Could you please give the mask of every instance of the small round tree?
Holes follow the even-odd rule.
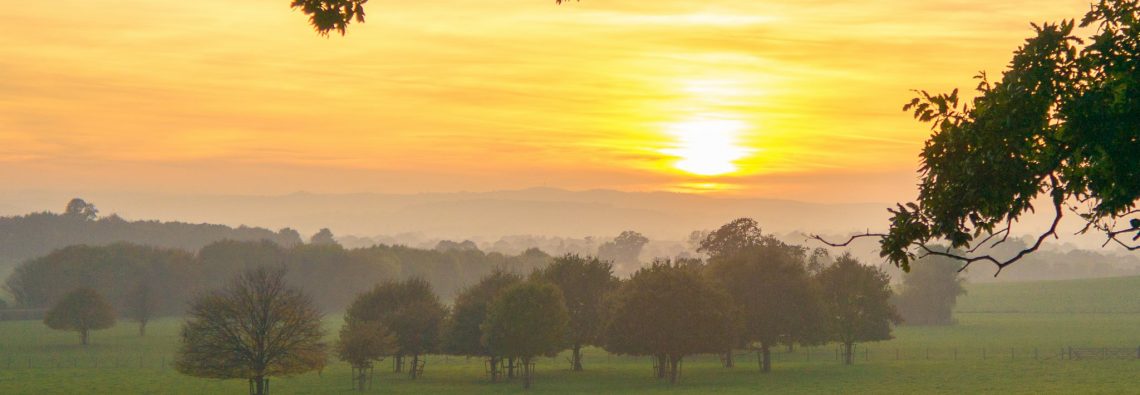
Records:
[[[483,329],[483,341],[493,351],[502,355],[519,358],[523,361],[524,388],[529,388],[532,380],[533,372],[531,361],[534,357],[542,355],[553,356],[563,349],[563,338],[569,319],[562,295],[555,285],[529,282],[513,286],[502,293],[490,307]]]
[[[81,344],[85,346],[89,343],[89,331],[111,328],[115,323],[115,315],[112,306],[97,292],[89,288],[79,288],[69,293],[49,310],[44,319],[44,323],[52,329],[74,331],[80,334]]]
[[[338,341],[335,346],[336,355],[342,360],[349,363],[352,368],[352,375],[355,389],[362,392],[369,386],[373,362],[382,360],[384,356],[394,353],[397,349],[394,338],[381,323],[374,321],[357,320],[347,316],[345,325],[341,328]]]

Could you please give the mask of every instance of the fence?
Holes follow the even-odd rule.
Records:
[[[854,352],[856,363],[898,361],[969,361],[1054,360],[1077,361],[1114,360],[1140,360],[1140,347],[882,347],[857,345]],[[79,354],[69,352],[63,354],[27,353],[27,348],[18,353],[5,355],[4,350],[0,350],[0,370],[33,369],[128,369],[161,370],[172,369],[173,354],[115,352],[109,353]],[[829,346],[797,347],[791,353],[784,349],[774,349],[771,355],[773,363],[842,363],[843,358],[842,347]],[[427,356],[433,365],[464,365],[471,364],[486,365],[484,359],[437,355]],[[591,353],[585,356],[586,363],[610,363],[623,360],[636,361],[645,361],[644,357],[623,356]],[[721,364],[723,355],[708,354],[689,356],[683,360],[688,364]],[[738,350],[735,355],[736,364],[740,367],[757,364],[758,357],[755,351]],[[554,358],[541,358],[542,365],[569,369],[569,364]],[[647,368],[654,364],[647,362]]]

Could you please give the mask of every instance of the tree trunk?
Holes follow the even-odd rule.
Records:
[[[666,355],[662,354],[656,355],[657,363],[657,379],[665,379],[668,365],[668,361]]]
[[[258,376],[251,378],[252,383],[251,388],[251,395],[266,395],[268,390],[267,385],[267,379],[262,376]]]
[[[669,361],[669,378],[670,384],[675,384],[677,380],[679,373],[679,369],[678,369],[681,358],[680,356],[670,356]]]
[[[531,357],[522,358],[523,367],[524,383],[524,389],[529,389],[531,385],[532,375],[532,368],[530,363]]]
[[[409,374],[411,379],[414,380],[417,378],[419,371],[419,354],[413,354]]]
[[[81,340],[81,345],[85,346],[88,345],[89,333],[90,332],[86,329],[80,329],[79,332],[80,332]]]
[[[509,357],[508,360],[508,364],[507,368],[508,372],[508,379],[514,379],[516,376],[516,357]]]
[[[500,373],[499,370],[499,366],[501,359],[493,355],[490,359],[490,366],[491,382],[493,383],[497,382],[498,377]]]
[[[843,345],[843,357],[845,365],[852,365],[854,362],[854,342],[845,342]]]
[[[367,368],[361,367],[353,369],[356,374],[356,386],[358,391],[363,392],[366,390],[367,377]]]
[[[733,368],[734,366],[733,351],[731,347],[723,354],[723,363],[725,368]]]
[[[145,337],[147,321],[144,320],[139,322],[139,324],[138,333],[140,337]]]
[[[769,373],[771,369],[771,352],[770,347],[767,343],[761,342],[760,352],[761,370],[762,373]]]
[[[576,343],[573,347],[572,360],[572,371],[583,371],[582,363],[581,350],[581,345]]]
[[[403,355],[402,355],[397,354],[393,360],[393,364],[394,364],[393,370],[395,373],[399,373],[403,371]]]

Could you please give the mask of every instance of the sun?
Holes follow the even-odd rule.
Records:
[[[674,139],[674,147],[661,150],[664,154],[677,158],[673,165],[677,169],[697,176],[719,176],[739,171],[735,162],[747,156],[750,151],[739,143],[740,133],[748,127],[744,121],[728,119],[692,119],[673,123],[667,125],[665,132]]]

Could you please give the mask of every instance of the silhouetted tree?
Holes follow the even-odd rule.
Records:
[[[181,329],[181,345],[175,361],[175,368],[181,373],[196,377],[221,379],[242,378],[250,381],[250,394],[263,395],[268,391],[268,377],[289,376],[323,368],[327,361],[327,347],[323,340],[325,333],[321,326],[322,317],[306,294],[286,284],[284,270],[259,267],[236,277],[226,287],[199,296],[189,306],[187,319]]]
[[[50,328],[58,330],[74,331],[79,333],[82,346],[86,346],[89,342],[89,331],[111,328],[115,323],[115,316],[113,307],[97,292],[88,288],[78,288],[67,294],[55,305],[47,311],[43,322]]]
[[[515,285],[505,290],[495,300],[489,308],[486,320],[482,326],[483,340],[487,347],[495,353],[521,359],[523,366],[524,388],[530,388],[533,374],[532,359],[537,356],[553,356],[563,349],[562,342],[569,317],[561,293],[558,288],[550,284],[529,282]]]
[[[98,211],[94,205],[79,198],[73,198],[67,205],[64,214],[66,217],[77,218],[87,221],[93,221],[97,219]]]
[[[305,14],[309,16],[310,23],[319,34],[325,35],[334,30],[344,35],[349,24],[354,20],[359,23],[364,22],[365,14],[363,6],[369,0],[292,0],[291,8],[300,9]]]
[[[317,245],[326,245],[337,244],[333,234],[328,228],[322,228],[315,234],[310,238],[310,244]]]
[[[963,285],[965,279],[960,276],[961,262],[943,257],[929,257],[915,262],[911,266],[911,271],[903,276],[902,290],[895,299],[895,304],[905,324],[916,325],[949,325],[954,323],[953,310],[958,297],[967,293]]]
[[[606,309],[605,301],[609,293],[615,289],[619,283],[613,275],[612,264],[594,257],[584,257],[568,254],[554,260],[549,266],[542,270],[534,273],[533,277],[538,280],[548,282],[558,287],[564,298],[570,319],[565,341],[572,351],[571,366],[573,371],[583,371],[581,349],[585,345],[600,345],[602,332],[604,328]]]
[[[628,267],[636,267],[640,266],[639,257],[644,246],[648,243],[649,239],[637,232],[633,231],[624,231],[612,241],[604,243],[598,248],[598,257],[604,260],[608,260],[620,265],[624,265]]]
[[[698,252],[707,254],[712,258],[734,255],[740,251],[760,243],[763,237],[762,232],[756,221],[750,218],[739,218],[707,234],[700,244]]]
[[[1000,81],[991,82],[984,72],[978,75],[977,96],[969,103],[961,103],[958,91],[936,95],[923,91],[903,108],[912,112],[917,120],[930,123],[934,132],[921,151],[921,181],[917,201],[891,208],[890,230],[884,234],[864,234],[880,238],[881,254],[906,271],[914,259],[929,255],[949,257],[966,263],[989,262],[1000,270],[1038,249],[1046,238],[1054,236],[1066,210],[1073,210],[1086,224],[1081,233],[1095,229],[1106,234],[1105,244],[1114,243],[1130,250],[1140,249],[1140,212],[1135,205],[1140,197],[1140,70],[1140,42],[1135,35],[1140,28],[1140,0],[1103,0],[1095,2],[1078,26],[1094,32],[1086,41],[1074,36],[1074,21],[1033,25],[1036,32],[1015,53]],[[1002,243],[1010,235],[1012,225],[1028,212],[1044,211],[1034,205],[1036,199],[1047,200],[1053,221],[1031,244],[1012,255],[973,254],[973,249]],[[930,246],[943,241],[964,254]]]
[[[382,324],[376,321],[367,321],[354,319],[350,316],[345,316],[345,323],[341,328],[335,348],[338,357],[351,365],[354,388],[362,393],[369,386],[373,362],[382,360],[384,356],[393,354],[396,350],[395,339]]]
[[[656,261],[650,266],[639,270],[623,283],[615,297],[613,311],[605,331],[605,349],[618,354],[650,356],[657,358],[658,378],[667,378],[675,384],[682,359],[687,355],[721,351],[728,347],[732,330],[730,301],[726,295],[703,279],[698,267],[687,265],[675,265],[668,261]]]
[[[421,278],[413,278],[402,282],[390,281],[377,286],[372,290],[359,296],[349,307],[346,314],[358,320],[379,322],[395,337],[397,346],[395,366],[396,371],[402,371],[403,357],[412,356],[412,368],[409,372],[411,379],[418,377],[418,366],[421,355],[438,350],[443,320],[446,314],[446,309],[432,290],[431,285]]]
[[[504,290],[523,281],[521,276],[500,270],[496,270],[483,278],[480,282],[462,291],[456,299],[450,315],[445,326],[444,350],[450,354],[459,355],[488,357],[491,371],[491,380],[496,382],[501,373],[499,369],[500,361],[505,355],[492,352],[482,340],[483,334],[481,326],[485,321],[491,304]]]
[[[848,253],[840,257],[830,266],[824,269],[818,276],[824,306],[832,339],[842,344],[845,365],[854,364],[854,347],[857,342],[879,341],[891,339],[891,325],[900,323],[899,316],[889,301],[892,295],[889,277],[880,269],[863,265]]]

